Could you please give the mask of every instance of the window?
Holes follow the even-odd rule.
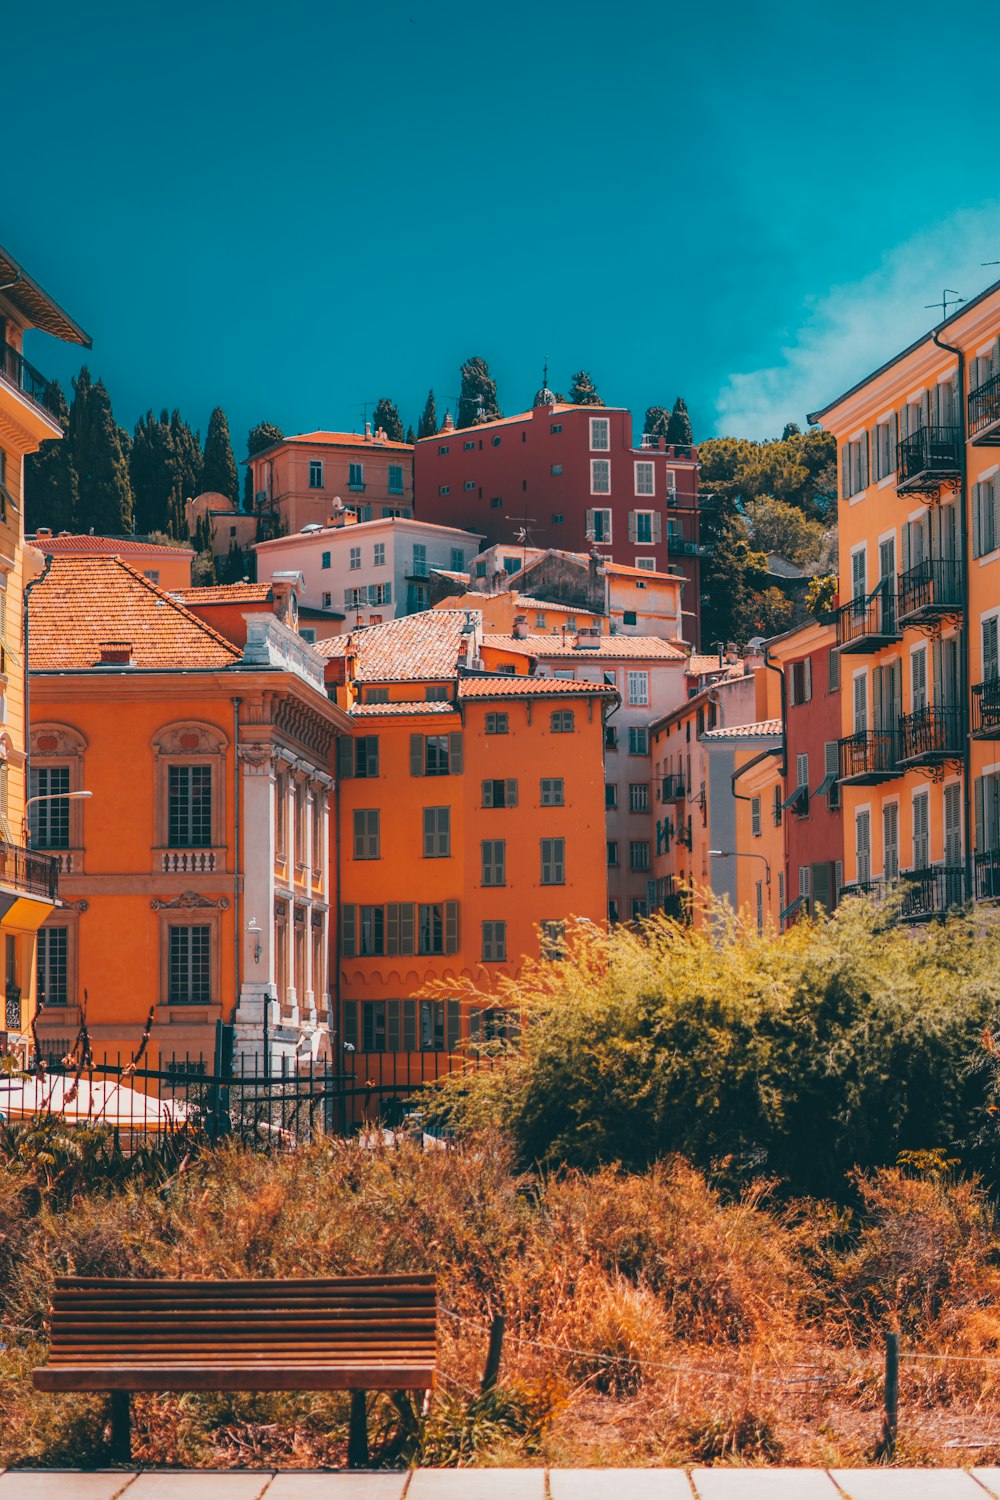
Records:
[[[758,838],[761,836],[761,800],[760,796],[755,796],[751,798],[751,833],[753,837]]]
[[[619,863],[619,848],[618,841],[607,841],[607,865],[610,867],[618,867]]]
[[[630,902],[631,921],[636,921],[640,920],[648,916],[648,906],[645,899],[633,897]]]
[[[450,485],[440,485],[438,490],[439,496],[445,496],[450,494]]]
[[[591,463],[591,494],[598,495],[606,495],[611,493],[610,461],[606,459],[593,459]]]
[[[561,920],[543,920],[539,923],[541,935],[540,956],[547,961],[558,961],[565,957],[566,950],[565,937],[565,922]]]
[[[364,690],[364,702],[372,704],[381,704],[389,702],[389,692],[388,688],[371,687]]]
[[[617,784],[613,783],[605,783],[605,807],[607,811],[617,807]]]
[[[797,791],[808,790],[809,778],[809,760],[808,753],[801,753],[796,755],[796,787]]]
[[[463,451],[474,451],[476,447],[476,444],[475,440],[466,440],[463,444]]]
[[[378,809],[355,809],[353,815],[353,834],[354,858],[359,860],[366,859],[378,859],[380,855],[380,813]]]
[[[505,779],[491,779],[483,780],[481,786],[481,803],[484,808],[500,808],[517,806],[518,800],[518,782],[514,777]]]
[[[331,566],[331,551],[323,551],[321,557],[321,568],[324,570],[329,570]]]
[[[655,492],[654,465],[651,461],[635,461],[635,495],[640,496],[653,496]]]
[[[841,499],[848,499],[866,489],[869,483],[868,462],[868,441],[867,434],[862,434],[859,439],[844,443],[841,448]]]
[[[911,712],[917,713],[927,708],[927,650],[925,646],[912,651],[910,659],[911,671]]]
[[[449,697],[450,689],[448,684],[444,683],[438,684],[428,684],[425,688],[425,701],[447,701]]]
[[[210,962],[211,958],[211,929],[209,925],[170,926],[168,930],[168,1004],[206,1004],[211,1002]]]
[[[555,435],[560,433],[563,431],[563,427],[561,423],[550,425],[550,434]]]
[[[565,840],[561,838],[540,840],[541,868],[541,885],[565,885]]]
[[[865,809],[856,813],[855,822],[856,863],[857,871],[856,878],[859,884],[869,883],[871,875],[870,811]]]
[[[507,959],[506,942],[506,922],[502,920],[483,920],[482,925],[482,962],[503,962]]]
[[[604,731],[604,746],[605,750],[616,751],[618,746],[618,731],[616,726],[612,724],[606,724]]]
[[[463,548],[451,548],[451,570],[458,572],[464,571],[465,563]]]
[[[655,533],[659,528],[654,528],[654,520],[659,522],[659,517],[654,517],[652,512],[644,511],[632,511],[629,516],[629,540],[637,544],[643,545],[652,544],[656,538]]]
[[[450,856],[450,807],[429,807],[423,809],[423,858],[440,858]]]
[[[647,671],[637,671],[629,670],[628,675],[628,704],[635,706],[648,706],[649,700],[649,675]]]
[[[649,751],[649,736],[648,729],[644,726],[629,726],[628,733],[628,754],[633,755],[647,755]]]
[[[635,566],[639,569],[645,571],[655,571],[655,559],[647,556],[635,557]],[[637,586],[645,587],[644,583]]]
[[[499,435],[492,437],[492,447],[499,447],[501,443],[501,437]]]
[[[837,741],[824,743],[824,785],[826,789],[827,802],[829,810],[835,810],[840,807],[839,760],[839,746]]]
[[[492,509],[500,509],[502,506],[502,497],[493,497],[490,501],[490,505]],[[485,569],[484,572],[481,576],[485,576]]]
[[[302,639],[307,643],[313,645],[316,643],[316,630],[314,627],[300,626],[299,633]]]
[[[363,464],[359,463],[351,463],[349,466],[349,488],[353,491],[363,491],[365,487],[364,480],[364,471]]]
[[[322,594],[322,608],[332,608],[332,595],[329,591]]]
[[[391,494],[403,494],[403,469],[401,465],[394,465],[390,464],[388,467],[388,492]]]
[[[502,560],[504,573],[509,576],[515,574],[521,570],[522,564],[522,560],[515,556],[509,555],[505,555]]]
[[[461,774],[463,761],[461,732],[454,732],[450,734],[428,735],[413,734],[410,738],[410,773],[415,776],[425,775],[430,776],[438,775]]]
[[[899,806],[897,802],[883,804],[883,871],[886,882],[893,882],[899,878]]]
[[[595,417],[590,419],[590,445],[591,451],[610,451],[610,426],[608,417]]]
[[[56,797],[56,800],[40,801],[33,804],[30,810],[31,841],[35,848],[53,850],[70,848],[70,802],[64,796],[70,789],[70,767],[44,767],[30,770],[31,796]]]
[[[447,445],[440,445],[438,451],[440,456],[447,456],[450,451],[450,447]]]
[[[553,477],[561,476],[563,473],[563,464],[552,464],[550,472]]]
[[[322,489],[324,481],[323,476],[323,462],[320,460],[311,460],[309,463],[309,487],[312,489]]]
[[[925,870],[929,864],[929,794],[926,791],[913,795],[912,808],[913,829],[912,833],[913,847],[913,869],[918,870]]]
[[[158,570],[144,570],[144,576],[154,584],[159,584],[160,575]],[[235,534],[235,528],[230,528],[231,534]]]
[[[68,929],[64,927],[42,927],[37,933],[37,994],[38,1006],[65,1006],[68,1002]]]
[[[552,524],[562,524],[564,521],[564,515],[561,513],[552,513],[551,520]]]
[[[425,544],[414,543],[413,548],[412,571],[413,575],[417,577],[428,577],[428,569]]]
[[[360,928],[360,956],[383,956],[385,951],[384,932],[384,908],[380,905],[363,905],[360,910],[361,915]]]
[[[391,583],[372,583],[367,586],[367,601],[369,605],[382,606],[391,604]]]
[[[550,729],[552,733],[574,733],[575,725],[574,712],[570,710],[553,711],[550,717]]]
[[[650,845],[648,840],[636,840],[629,843],[630,870],[634,872],[648,871],[650,867]]]
[[[648,813],[649,807],[648,793],[649,789],[646,782],[640,783],[630,783],[629,788],[629,811],[633,813]]]
[[[535,626],[536,630],[544,630],[546,627],[546,614],[540,611],[535,613]]]
[[[812,690],[811,658],[806,658],[802,660],[791,663],[788,670],[789,700],[791,706],[798,706],[811,700]]]
[[[542,778],[540,782],[540,801],[542,806],[564,806],[564,778]]]
[[[985,556],[1000,547],[1000,472],[973,485],[972,504],[973,556]]]
[[[485,733],[489,735],[505,734],[509,733],[509,721],[507,712],[488,712],[485,716]]]
[[[361,547],[351,547],[349,553],[349,570],[361,570]]]
[[[481,865],[482,877],[481,882],[484,887],[502,886],[506,884],[505,840],[489,839],[481,841]]]
[[[186,848],[209,847],[212,842],[212,769],[208,765],[186,766],[170,765],[168,769],[168,844],[170,848]]]
[[[458,902],[453,902],[421,904],[418,909],[419,914],[418,933],[418,952],[423,955],[452,954],[458,951]]]
[[[888,417],[877,424],[875,431],[874,462],[874,479],[880,480],[894,473],[896,469],[897,429],[896,413],[890,413]]]

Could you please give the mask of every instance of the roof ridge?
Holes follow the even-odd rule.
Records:
[[[226,648],[236,660],[241,659],[241,653],[229,640],[191,611],[179,600],[151,580],[117,555],[111,559],[160,600],[167,603],[216,643]],[[79,561],[87,561],[80,557]]]

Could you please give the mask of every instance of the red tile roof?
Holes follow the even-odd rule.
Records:
[[[148,542],[136,537],[107,537],[88,535],[63,535],[41,536],[28,537],[27,541],[45,554],[62,555],[128,556],[134,554],[170,556],[178,554],[191,553],[192,549]]]
[[[413,445],[390,440],[376,442],[373,436],[368,438],[363,434],[332,431],[316,431],[314,432],[285,436],[282,440],[271,445],[271,451],[290,444],[336,446],[356,448],[360,447],[375,451],[391,450],[413,453]]]
[[[720,727],[704,732],[700,738],[710,740],[725,740],[733,738],[754,738],[780,736],[782,729],[782,720],[778,718],[746,724],[727,727]]]
[[[740,677],[747,675],[745,665],[742,659],[735,663],[724,662],[720,665],[718,655],[692,654],[688,661],[687,671],[689,675],[698,677],[715,673],[724,675],[728,677]]]
[[[580,681],[545,677],[541,678],[524,675],[499,674],[485,677],[474,676],[462,677],[459,682],[459,697],[463,700],[473,698],[554,697],[583,695],[617,697],[614,687]]]
[[[651,659],[684,662],[687,654],[678,646],[655,636],[603,635],[599,637],[590,637],[586,646],[577,648],[576,643],[576,632],[568,632],[565,643],[560,635],[529,635],[521,639],[508,634],[488,634],[483,636],[483,647],[537,657],[569,657],[577,660],[598,659]]]
[[[336,636],[315,643],[314,649],[327,658],[346,655],[350,640],[357,659],[356,678],[362,682],[442,681],[454,679],[457,674],[458,655],[468,611],[443,609],[425,611],[381,624],[354,630],[350,636]]]
[[[604,569],[605,573],[612,576],[620,576],[663,581],[677,580],[678,575],[609,562],[605,562]]]
[[[457,712],[455,703],[451,700],[429,701],[416,701],[410,700],[376,704],[355,704],[351,710],[352,717],[357,718],[384,717],[408,715],[437,715]]]
[[[241,659],[241,652],[172,597],[118,557],[55,556],[48,574],[32,589],[29,606],[30,632],[30,667],[32,671],[88,670],[99,664],[102,644],[110,642],[130,643],[135,668],[183,670],[228,667]]]
[[[171,596],[188,605],[232,603],[269,602],[272,597],[271,585],[267,583],[238,582],[229,584],[175,589],[171,591]]]

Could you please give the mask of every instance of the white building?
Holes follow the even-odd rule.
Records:
[[[304,576],[299,601],[305,607],[343,612],[346,616],[345,629],[388,621],[429,607],[430,573],[437,568],[466,574],[480,547],[483,537],[460,529],[397,516],[359,522],[353,513],[345,508],[324,525],[309,526],[300,532],[256,544],[258,577],[269,578],[280,571],[295,570]]]

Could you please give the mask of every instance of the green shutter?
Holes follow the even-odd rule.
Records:
[[[391,903],[386,906],[386,954],[391,956],[400,954],[399,940],[400,936],[400,908],[398,903]]]
[[[481,799],[483,808],[491,808],[494,806],[493,795],[493,784],[492,780],[483,780],[481,785],[482,789],[482,795]]]
[[[356,1049],[358,1044],[358,1001],[350,1000],[343,1003],[343,1042]]]
[[[387,1005],[387,1051],[395,1053],[400,1050],[400,1000],[388,1000]]]
[[[417,1024],[416,1001],[412,999],[406,999],[402,1002],[403,1022],[403,1052],[413,1052],[417,1050]]]
[[[415,951],[415,903],[400,903],[399,908],[399,954],[412,955]]]
[[[379,776],[379,736],[367,736],[365,744],[366,775],[370,778]]]
[[[469,1017],[469,1036],[471,1041],[478,1041],[481,1034],[481,1019],[482,1013],[478,1008],[470,1010]]]
[[[505,804],[509,807],[516,807],[518,803],[518,783],[516,778],[508,778],[505,784]]]
[[[357,906],[353,904],[344,904],[341,908],[341,948],[343,957],[355,957],[357,953]]]
[[[410,776],[420,776],[424,774],[424,737],[419,734],[410,734]]]
[[[975,852],[980,853],[985,852],[984,784],[982,776],[974,778],[974,812],[975,834]]]
[[[337,740],[338,756],[338,774],[341,780],[352,777],[354,770],[354,742],[350,737],[342,736]]]
[[[461,1038],[461,1011],[460,1002],[455,999],[449,999],[446,1003],[446,1045],[449,1052],[457,1051]]]
[[[445,902],[445,931],[444,950],[446,954],[454,954],[458,952],[459,946],[459,904],[455,901]]]
[[[449,774],[461,774],[463,770],[463,737],[461,731],[449,733]]]

